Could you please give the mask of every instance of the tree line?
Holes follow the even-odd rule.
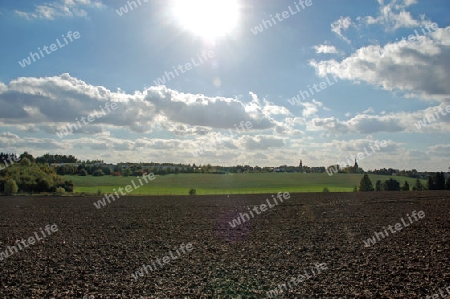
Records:
[[[406,180],[401,187],[400,182],[392,178],[383,182],[383,183],[379,180],[377,180],[374,189],[372,182],[366,172],[360,182],[358,190],[361,192],[376,191],[408,191],[441,190],[450,190],[450,176],[445,182],[445,175],[442,171],[428,177],[427,186],[423,185],[420,179],[417,179],[414,186],[410,187]]]

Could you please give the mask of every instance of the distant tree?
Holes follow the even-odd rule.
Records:
[[[412,189],[414,191],[421,191],[425,190],[425,187],[420,180],[421,179],[416,179],[416,182]]]
[[[98,169],[94,171],[92,175],[95,176],[103,176],[104,174],[102,170],[100,169]]]
[[[106,175],[110,175],[111,173],[111,169],[109,168],[111,167],[105,166],[101,168],[102,172]]]
[[[64,188],[60,187],[57,187],[55,192],[59,194],[64,194],[66,192]]]
[[[88,174],[89,173],[85,170],[87,169],[81,169],[79,172],[79,176],[87,176]]]
[[[7,195],[11,195],[17,193],[18,189],[18,187],[15,181],[15,180],[10,179],[6,181],[4,188],[4,193]]]
[[[62,188],[64,188],[66,192],[73,192],[74,188],[74,183],[70,180],[66,180],[64,183],[64,187]]]
[[[450,190],[450,176],[447,180],[446,184],[445,188],[446,186],[446,190]]]
[[[20,162],[20,166],[22,166],[26,167],[31,166],[31,161],[27,158],[25,157],[21,159]]]
[[[359,189],[360,192],[374,191],[373,185],[367,173],[366,172],[360,182]]]
[[[36,190],[38,192],[47,192],[51,191],[52,183],[51,185],[50,181],[44,178],[40,178],[37,183]]]
[[[28,158],[30,162],[34,163],[35,162],[35,158],[30,154],[27,154],[29,153],[25,151],[24,153],[19,156],[20,160],[22,160],[24,158]]]
[[[133,172],[133,176],[142,176],[143,175],[143,171],[141,170],[136,170],[134,171]]]
[[[377,180],[376,183],[376,188],[375,186],[376,191],[382,191],[381,180]]]
[[[435,184],[436,190],[445,190],[445,184],[446,186],[445,179],[445,174],[442,172],[437,172],[435,176]]]
[[[189,195],[196,195],[196,189],[193,189],[193,188],[189,190]]]
[[[391,178],[391,179],[385,181],[383,185],[383,189],[386,191],[400,191],[400,183],[396,180]]]
[[[432,176],[428,176],[427,186],[428,190],[435,190],[436,188],[435,184],[434,183],[433,177]]]
[[[407,181],[406,180],[404,184],[401,188],[401,191],[410,191],[410,187]]]
[[[322,189],[324,190],[321,192],[330,192],[328,188],[326,187]]]
[[[123,169],[122,175],[126,177],[130,176],[131,175],[131,171],[129,167],[127,168],[124,170]]]

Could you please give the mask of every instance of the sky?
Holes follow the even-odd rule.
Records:
[[[395,0],[158,0],[112,1],[82,0],[4,1],[0,2],[0,140],[0,151],[29,152],[37,157],[46,153],[73,155],[80,159],[101,159],[108,163],[127,162],[161,162],[222,165],[248,164],[254,166],[299,165],[300,158],[306,166],[330,166],[358,158],[358,165],[366,170],[379,168],[416,169],[420,171],[447,171],[450,166],[450,20],[448,0]]]

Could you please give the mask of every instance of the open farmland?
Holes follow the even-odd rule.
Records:
[[[101,210],[92,205],[100,197],[84,198],[33,197],[1,197],[0,247],[3,251],[17,240],[28,238],[48,224],[57,224],[59,231],[1,261],[0,298],[202,298],[265,298],[267,292],[310,269],[316,263],[326,263],[328,269],[284,291],[285,298],[416,298],[436,294],[450,285],[450,192],[436,192],[307,193],[297,194],[234,228],[228,224],[242,212],[249,212],[247,207],[264,204],[271,194],[222,196],[122,197]],[[362,242],[389,225],[394,225],[413,211],[423,211],[426,216],[369,247]],[[193,249],[166,264],[135,279],[131,276],[143,265],[176,251],[183,244],[192,243]]]
[[[280,190],[291,192],[321,192],[326,187],[332,192],[351,192],[355,186],[359,186],[363,174],[335,174],[331,177],[325,173],[250,173],[228,174],[224,175],[218,174],[198,174],[181,174],[157,175],[155,180],[133,191],[131,194],[152,195],[187,195],[189,190],[192,188],[196,189],[198,195],[237,194],[249,194],[277,192]],[[128,185],[134,177],[126,177],[104,176],[99,177],[87,176],[71,176],[65,175],[64,179],[73,181],[75,185],[75,192],[85,192],[97,194],[98,190],[104,193],[113,193],[113,190]],[[377,180],[383,181],[393,178],[397,180],[402,184],[407,180],[411,187],[415,184],[416,179],[412,178],[377,175],[371,174],[369,176],[374,185]],[[427,184],[425,180],[421,180],[423,184]]]

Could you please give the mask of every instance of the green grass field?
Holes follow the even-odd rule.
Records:
[[[287,192],[322,192],[326,186],[331,192],[351,192],[355,186],[358,186],[363,174],[335,174],[329,177],[326,173],[318,174],[288,173],[244,173],[242,174],[229,174],[225,175],[213,174],[173,174],[161,176],[157,175],[155,179],[133,191],[129,194],[138,195],[187,195],[191,188],[196,189],[198,195],[227,194],[247,194]],[[75,192],[97,193],[99,189],[103,193],[112,193],[120,187],[125,188],[133,179],[136,185],[140,185],[136,177],[120,177],[108,176],[98,177],[88,176],[84,177],[80,176],[69,176],[65,175],[64,179],[73,181],[75,185]],[[411,187],[415,184],[415,179],[402,177],[392,177],[402,184],[407,180]],[[374,187],[377,179],[383,182],[392,176],[370,175]]]

